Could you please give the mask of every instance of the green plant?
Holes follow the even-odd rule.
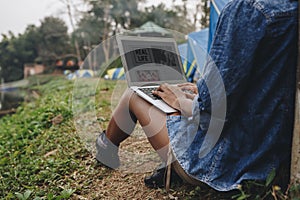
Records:
[[[252,195],[246,194],[246,192],[242,189],[242,185],[239,185],[238,189],[240,192],[240,193],[233,196],[232,195],[232,199],[241,200],[243,200],[248,198]]]
[[[87,143],[80,138],[74,123],[74,115],[71,102],[74,83],[61,77],[32,77],[28,88],[23,88],[32,91],[37,91],[39,95],[30,102],[26,102],[18,108],[16,114],[0,118],[0,199],[8,200],[13,199],[54,200],[79,198],[98,199],[109,197],[116,199],[123,197],[130,199],[169,199],[167,198],[220,200],[237,199],[274,199],[275,197],[279,200],[288,199],[299,200],[300,192],[300,185],[292,184],[288,193],[282,192],[280,188],[272,183],[276,173],[271,171],[265,183],[250,182],[243,184],[243,188],[233,193],[224,193],[215,191],[208,187],[202,186],[192,187],[187,185],[174,188],[168,193],[162,190],[150,190],[140,185],[144,175],[138,174],[125,174],[109,170],[96,164],[91,152],[87,150]],[[76,102],[79,108],[88,114],[91,109],[97,109],[96,122],[105,127],[111,114],[110,102],[116,83],[115,81],[100,81],[94,91],[85,92],[94,84],[96,80],[89,80],[78,86],[76,97],[81,101]],[[255,185],[261,192],[249,189]],[[59,116],[62,119],[55,123],[53,119]],[[91,145],[94,144],[94,140],[90,139]],[[145,143],[138,143],[144,147]],[[95,105],[91,104],[94,98]],[[88,128],[94,125],[87,124]]]
[[[29,199],[29,198],[32,193],[32,191],[28,190],[27,191],[26,190],[24,194],[22,194],[18,192],[15,193],[16,197],[20,200],[25,200]]]

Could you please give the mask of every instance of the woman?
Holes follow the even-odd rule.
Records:
[[[220,15],[213,43],[210,52],[210,58],[203,76],[197,83],[197,87],[190,84],[180,85],[176,87],[165,84],[161,85],[158,90],[152,92],[179,111],[171,115],[166,115],[150,105],[131,91],[126,91],[114,113],[106,132],[101,134],[97,139],[97,160],[113,168],[119,166],[118,149],[119,144],[127,138],[133,130],[137,121],[141,124],[152,146],[166,164],[172,163],[173,169],[179,176],[173,174],[172,179],[177,181],[178,177],[191,184],[199,184],[204,183],[220,191],[227,191],[235,189],[245,180],[259,180],[264,181],[270,172],[274,169],[278,171],[282,166],[288,167],[290,160],[290,153],[294,114],[295,79],[297,54],[297,13],[298,1],[292,0],[233,0],[228,3]],[[157,170],[152,176],[145,178],[145,184],[149,187],[163,187],[164,168]],[[190,89],[194,94],[186,94],[183,89]]]

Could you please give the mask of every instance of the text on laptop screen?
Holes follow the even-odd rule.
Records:
[[[176,53],[174,43],[170,42],[140,41],[131,41],[123,40],[122,45],[124,49],[126,63],[131,82],[154,82],[178,80],[183,80],[182,70],[180,61],[180,57]]]

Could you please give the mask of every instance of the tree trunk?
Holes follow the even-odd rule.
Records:
[[[71,31],[75,31],[75,26],[73,21],[73,17],[71,11],[71,4],[69,0],[66,0],[66,4],[69,18],[71,25],[73,30]],[[79,48],[78,42],[75,34],[74,38],[75,48],[78,61],[79,62],[81,62],[82,61]]]
[[[291,183],[300,183],[300,60],[299,56],[300,50],[300,33],[298,36],[298,60],[297,79],[297,85],[296,98],[295,117],[295,122],[293,139],[292,154],[291,173]],[[298,9],[299,9],[300,12],[300,6]],[[299,18],[300,20],[300,16],[299,14]]]
[[[104,22],[104,28],[103,35],[102,46],[105,58],[105,62],[108,62],[109,60],[110,45],[109,32],[109,26],[108,22]],[[109,9],[108,7],[105,11],[105,13],[104,18],[108,19],[109,15]]]

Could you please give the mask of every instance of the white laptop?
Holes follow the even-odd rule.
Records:
[[[151,91],[155,90],[161,83],[178,84],[187,82],[187,80],[182,65],[176,42],[173,38],[149,37],[127,36],[117,35],[117,40],[122,62],[125,72],[128,85],[134,91],[141,97],[161,110],[166,113],[172,113],[178,111],[168,105],[162,100],[152,95]]]

